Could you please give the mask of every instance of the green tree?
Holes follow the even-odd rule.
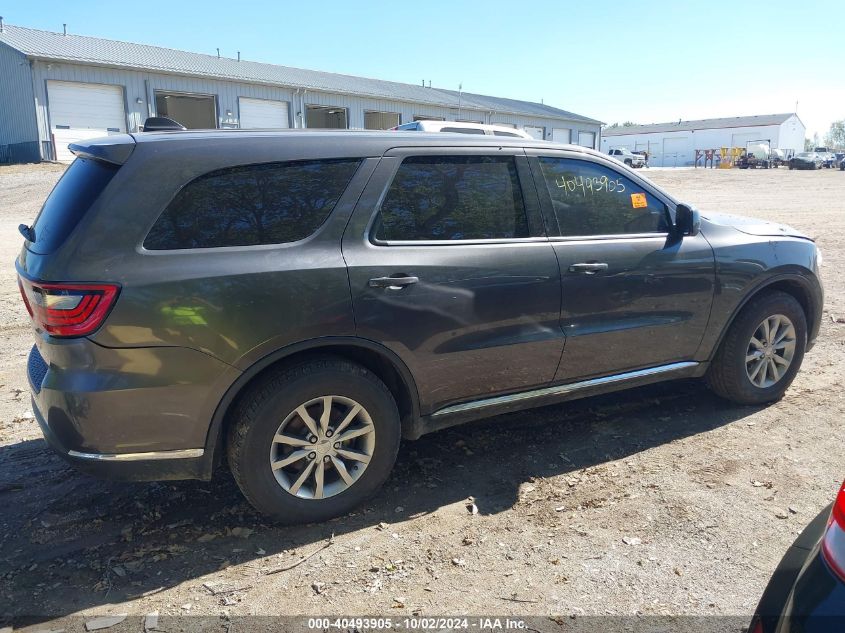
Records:
[[[825,137],[825,141],[828,147],[845,148],[845,119],[834,121],[831,125],[829,130]]]

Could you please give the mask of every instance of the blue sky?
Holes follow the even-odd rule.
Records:
[[[371,1],[227,2],[213,0],[136,5],[88,1],[18,1],[0,8],[7,23],[60,32],[65,22],[70,32],[215,54],[235,57],[239,49],[244,59],[414,83],[430,79],[433,86],[487,94],[539,101],[611,123],[629,120],[639,123],[794,111],[795,107],[809,131],[824,134],[832,120],[845,118],[845,59],[842,34],[845,4],[837,0],[700,2],[662,1],[613,2],[426,0],[416,10],[411,3]]]

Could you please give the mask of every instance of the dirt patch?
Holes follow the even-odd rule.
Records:
[[[31,415],[24,366],[32,337],[11,266],[21,243],[16,224],[30,222],[61,171],[51,165],[0,168],[0,281],[0,558],[0,602],[6,615],[31,615],[60,629],[68,616],[127,612],[173,614],[468,614],[750,614],[780,557],[798,533],[832,499],[844,473],[839,448],[845,441],[845,404],[842,393],[845,291],[840,271],[845,261],[845,172],[677,170],[643,172],[678,197],[703,209],[750,215],[788,223],[818,238],[823,254],[827,298],[821,337],[784,400],[766,408],[735,407],[719,400],[694,381],[678,382],[521,413],[439,433],[403,445],[395,472],[382,494],[351,516],[324,524],[283,529],[267,524],[245,504],[225,471],[210,482],[127,484],[100,481],[75,472],[47,451]]]

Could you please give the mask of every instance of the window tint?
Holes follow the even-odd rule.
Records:
[[[91,159],[77,158],[65,172],[45,202],[33,226],[35,241],[28,246],[30,251],[41,254],[49,254],[56,250],[64,241],[105,188],[117,171],[119,166]]]
[[[360,161],[344,159],[263,164],[236,167],[212,172],[194,180],[179,192],[152,228],[145,241],[145,248],[152,250],[201,248],[274,244],[296,241],[309,236],[325,221],[348,184]]]
[[[520,136],[519,134],[507,132],[499,131],[493,131],[493,135],[496,136],[515,137],[519,138]]]
[[[463,156],[409,157],[400,166],[383,202],[374,233],[377,240],[440,240],[520,238],[528,236],[528,225],[514,159],[509,157]]]
[[[542,157],[540,161],[543,176],[551,198],[562,236],[580,236],[646,233],[667,231],[666,208],[662,202],[626,177],[611,169],[585,161],[569,159]]]
[[[447,127],[444,127],[439,131],[444,132],[448,132],[468,134],[485,134],[484,129],[473,128]]]

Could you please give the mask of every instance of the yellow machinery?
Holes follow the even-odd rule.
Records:
[[[734,167],[737,161],[744,151],[744,148],[734,147],[731,148],[727,147],[723,147],[719,149],[720,155],[720,163],[719,167],[723,169],[728,169]]]

